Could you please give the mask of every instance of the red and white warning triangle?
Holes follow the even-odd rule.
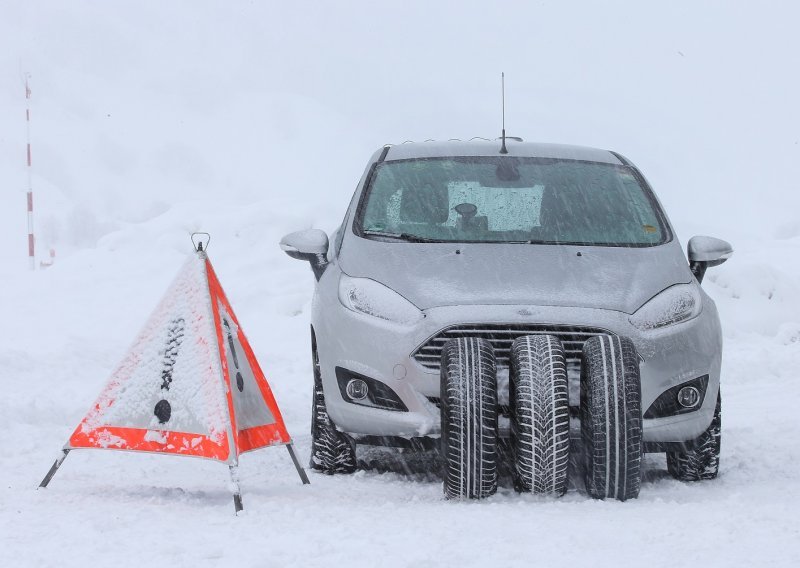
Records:
[[[207,257],[201,248],[197,256],[186,262],[91,409],[75,430],[41,486],[46,486],[71,449],[97,448],[173,454],[206,458],[227,463],[236,482],[236,467],[241,453],[272,445],[286,445],[304,483],[309,483],[294,454],[289,436],[275,398]],[[238,488],[235,497],[237,511],[242,508]]]

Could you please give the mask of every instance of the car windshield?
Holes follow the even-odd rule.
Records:
[[[501,156],[478,156],[416,159],[382,162],[377,165],[359,208],[355,225],[357,233],[367,238],[424,242],[508,242],[621,246],[651,246],[666,242],[668,235],[651,192],[641,184],[632,170],[626,166],[585,161]]]

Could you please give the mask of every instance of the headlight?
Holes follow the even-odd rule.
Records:
[[[358,312],[390,321],[406,324],[415,323],[424,317],[422,312],[409,301],[393,290],[373,280],[366,278],[355,278],[342,274],[339,283],[339,299],[346,308]]]
[[[650,330],[664,327],[686,321],[698,316],[701,310],[701,297],[695,285],[691,284],[679,284],[668,288],[651,299],[634,313],[628,320],[640,330]]]

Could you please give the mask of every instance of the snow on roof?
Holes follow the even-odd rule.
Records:
[[[499,155],[501,140],[444,141],[429,141],[416,143],[407,143],[391,146],[385,158],[386,161],[418,158],[456,156],[476,156]],[[506,137],[506,144],[509,156],[554,158],[565,159],[583,160],[616,164],[622,163],[613,153],[607,150],[571,145],[522,142]]]

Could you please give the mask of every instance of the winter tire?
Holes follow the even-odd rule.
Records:
[[[487,340],[478,338],[460,338],[447,341],[442,349],[441,384],[442,453],[444,462],[444,493],[447,498],[484,498],[494,494],[497,484],[497,392],[495,356],[491,345]]]
[[[314,470],[331,475],[335,473],[354,473],[357,465],[354,441],[347,435],[337,430],[327,413],[315,337],[312,330],[312,357],[314,377],[311,430],[312,444],[310,467]]]
[[[711,423],[706,431],[695,441],[694,449],[680,452],[667,452],[667,464],[669,473],[676,479],[683,481],[692,481],[707,480],[716,478],[718,473],[721,447],[721,395],[718,394],[714,415]]]
[[[509,399],[511,414],[511,443],[515,487],[518,491],[545,494],[563,495],[567,488],[567,470],[569,459],[569,411],[568,388],[565,357],[561,343],[556,337],[547,335],[533,335],[516,338],[511,347],[510,366]]]
[[[642,434],[641,392],[638,358],[632,341],[624,337],[602,335],[593,337],[585,342],[582,355],[581,388],[581,428],[585,454],[586,474],[586,489],[593,498],[615,498],[623,501],[638,496],[641,479]]]

